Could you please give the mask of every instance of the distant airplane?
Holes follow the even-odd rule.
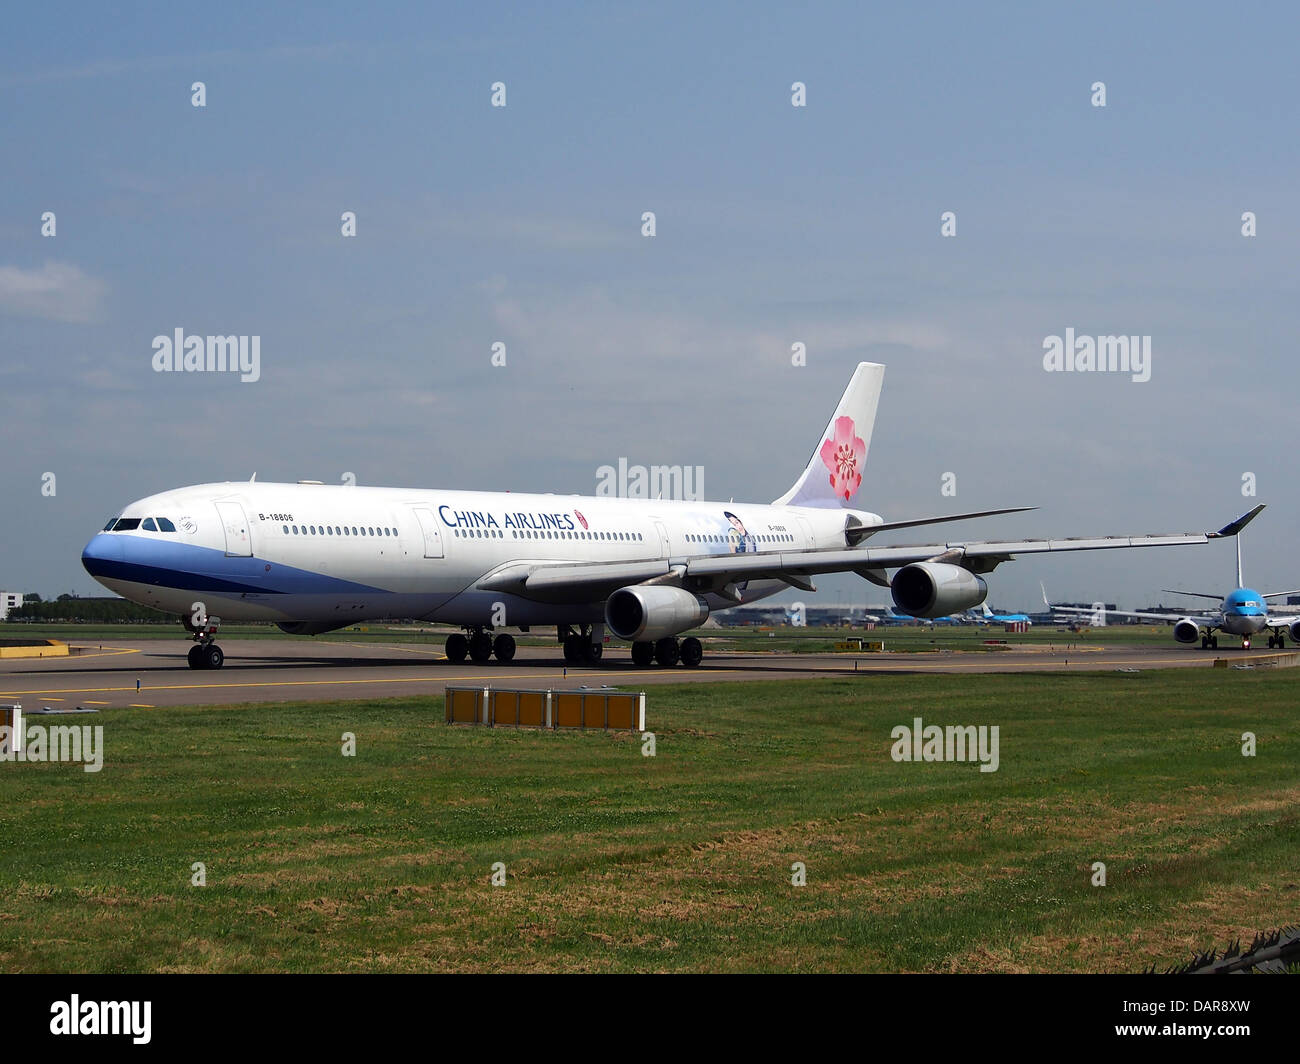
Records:
[[[981,612],[975,619],[977,623],[993,624],[1022,623],[1032,626],[1032,621],[1026,613],[997,613],[991,610],[986,603],[980,607]]]
[[[209,484],[171,490],[130,503],[85,545],[82,564],[98,582],[129,600],[179,615],[194,641],[187,660],[191,668],[220,668],[225,655],[215,641],[219,621],[273,621],[288,635],[315,635],[375,618],[402,617],[463,627],[445,641],[451,661],[511,661],[516,641],[502,629],[554,626],[568,662],[594,662],[602,655],[605,629],[629,643],[636,665],[698,665],[704,652],[698,638],[677,639],[715,612],[793,588],[813,592],[816,574],[852,572],[891,591],[895,605],[913,617],[937,618],[981,604],[989,592],[983,576],[1021,554],[1206,543],[1211,533],[884,546],[866,543],[879,532],[1026,510],[1019,507],[888,522],[873,512],[854,509],[877,411],[885,367],[859,363],[801,475],[772,505],[647,499],[260,482]],[[448,440],[438,461],[453,465],[457,441]],[[742,424],[752,438],[756,426],[721,414],[718,424]],[[663,420],[666,410],[647,409],[644,416]]]
[[[1293,642],[1300,644],[1300,621],[1293,616],[1268,616],[1267,600],[1299,593],[1295,591],[1261,593],[1243,585],[1240,532],[1266,505],[1260,504],[1216,535],[1236,536],[1237,552],[1236,588],[1225,595],[1164,589],[1165,593],[1221,600],[1219,609],[1204,616],[1111,610],[1091,610],[1051,605],[1044,590],[1044,601],[1053,612],[1087,616],[1112,615],[1174,622],[1173,634],[1178,643],[1193,644],[1200,637],[1202,649],[1218,648],[1216,630],[1242,637],[1242,649],[1250,649],[1250,637],[1268,628],[1268,647],[1282,649],[1288,632]]]

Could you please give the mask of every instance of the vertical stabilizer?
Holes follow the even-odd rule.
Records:
[[[859,364],[842,396],[803,473],[787,493],[775,501],[774,505],[790,505],[833,508],[837,507],[850,508],[855,506],[854,499],[860,487],[875,420],[885,367],[880,364],[865,362]]]

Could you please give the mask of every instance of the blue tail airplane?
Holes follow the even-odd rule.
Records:
[[[1211,536],[1235,536],[1237,546],[1237,587],[1225,595],[1165,589],[1166,593],[1220,600],[1219,610],[1202,615],[1190,615],[1124,611],[1055,606],[1049,602],[1044,588],[1044,603],[1055,613],[1092,617],[1111,615],[1174,622],[1173,634],[1178,643],[1191,644],[1200,638],[1202,649],[1218,648],[1217,631],[1241,637],[1243,649],[1249,649],[1251,637],[1268,629],[1268,648],[1283,648],[1288,633],[1294,643],[1300,644],[1300,620],[1293,617],[1268,617],[1267,600],[1300,593],[1296,591],[1261,593],[1243,585],[1240,531],[1265,508],[1263,503]]]

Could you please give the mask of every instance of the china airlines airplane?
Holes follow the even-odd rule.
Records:
[[[712,612],[792,588],[813,592],[815,574],[848,571],[889,589],[899,610],[916,617],[940,617],[981,604],[988,593],[983,576],[1017,554],[1203,543],[1219,533],[875,547],[868,541],[882,531],[1032,509],[1023,507],[890,522],[856,506],[884,373],[880,364],[860,363],[799,479],[771,505],[330,485],[226,482],[175,489],[133,502],[91,539],[81,556],[86,569],[100,584],[132,601],[180,615],[193,640],[191,668],[220,668],[225,656],[214,640],[221,621],[273,621],[287,634],[315,635],[374,618],[410,618],[462,627],[445,642],[451,661],[511,661],[516,643],[504,630],[554,625],[568,662],[592,662],[602,655],[605,628],[630,644],[634,663],[696,666],[703,656],[699,639],[677,637],[705,621]]]

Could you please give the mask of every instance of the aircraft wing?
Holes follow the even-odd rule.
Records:
[[[981,542],[962,542],[898,546],[858,547],[846,549],[674,557],[640,562],[514,562],[487,574],[475,584],[481,590],[498,591],[544,602],[593,602],[602,600],[624,585],[647,583],[681,586],[702,593],[713,591],[726,594],[728,585],[750,580],[776,579],[805,590],[813,590],[812,575],[851,571],[881,584],[884,570],[922,561],[946,562],[982,575],[1019,555],[1071,551],[1204,544],[1213,534],[1183,534]]]
[[[1099,613],[1104,617],[1128,617],[1166,622],[1175,622],[1186,619],[1204,626],[1216,627],[1221,625],[1223,619],[1219,616],[1200,616],[1188,614],[1179,614],[1113,610],[1095,610],[1078,607],[1070,607],[1051,605],[1052,612],[1084,617],[1094,617]]]

